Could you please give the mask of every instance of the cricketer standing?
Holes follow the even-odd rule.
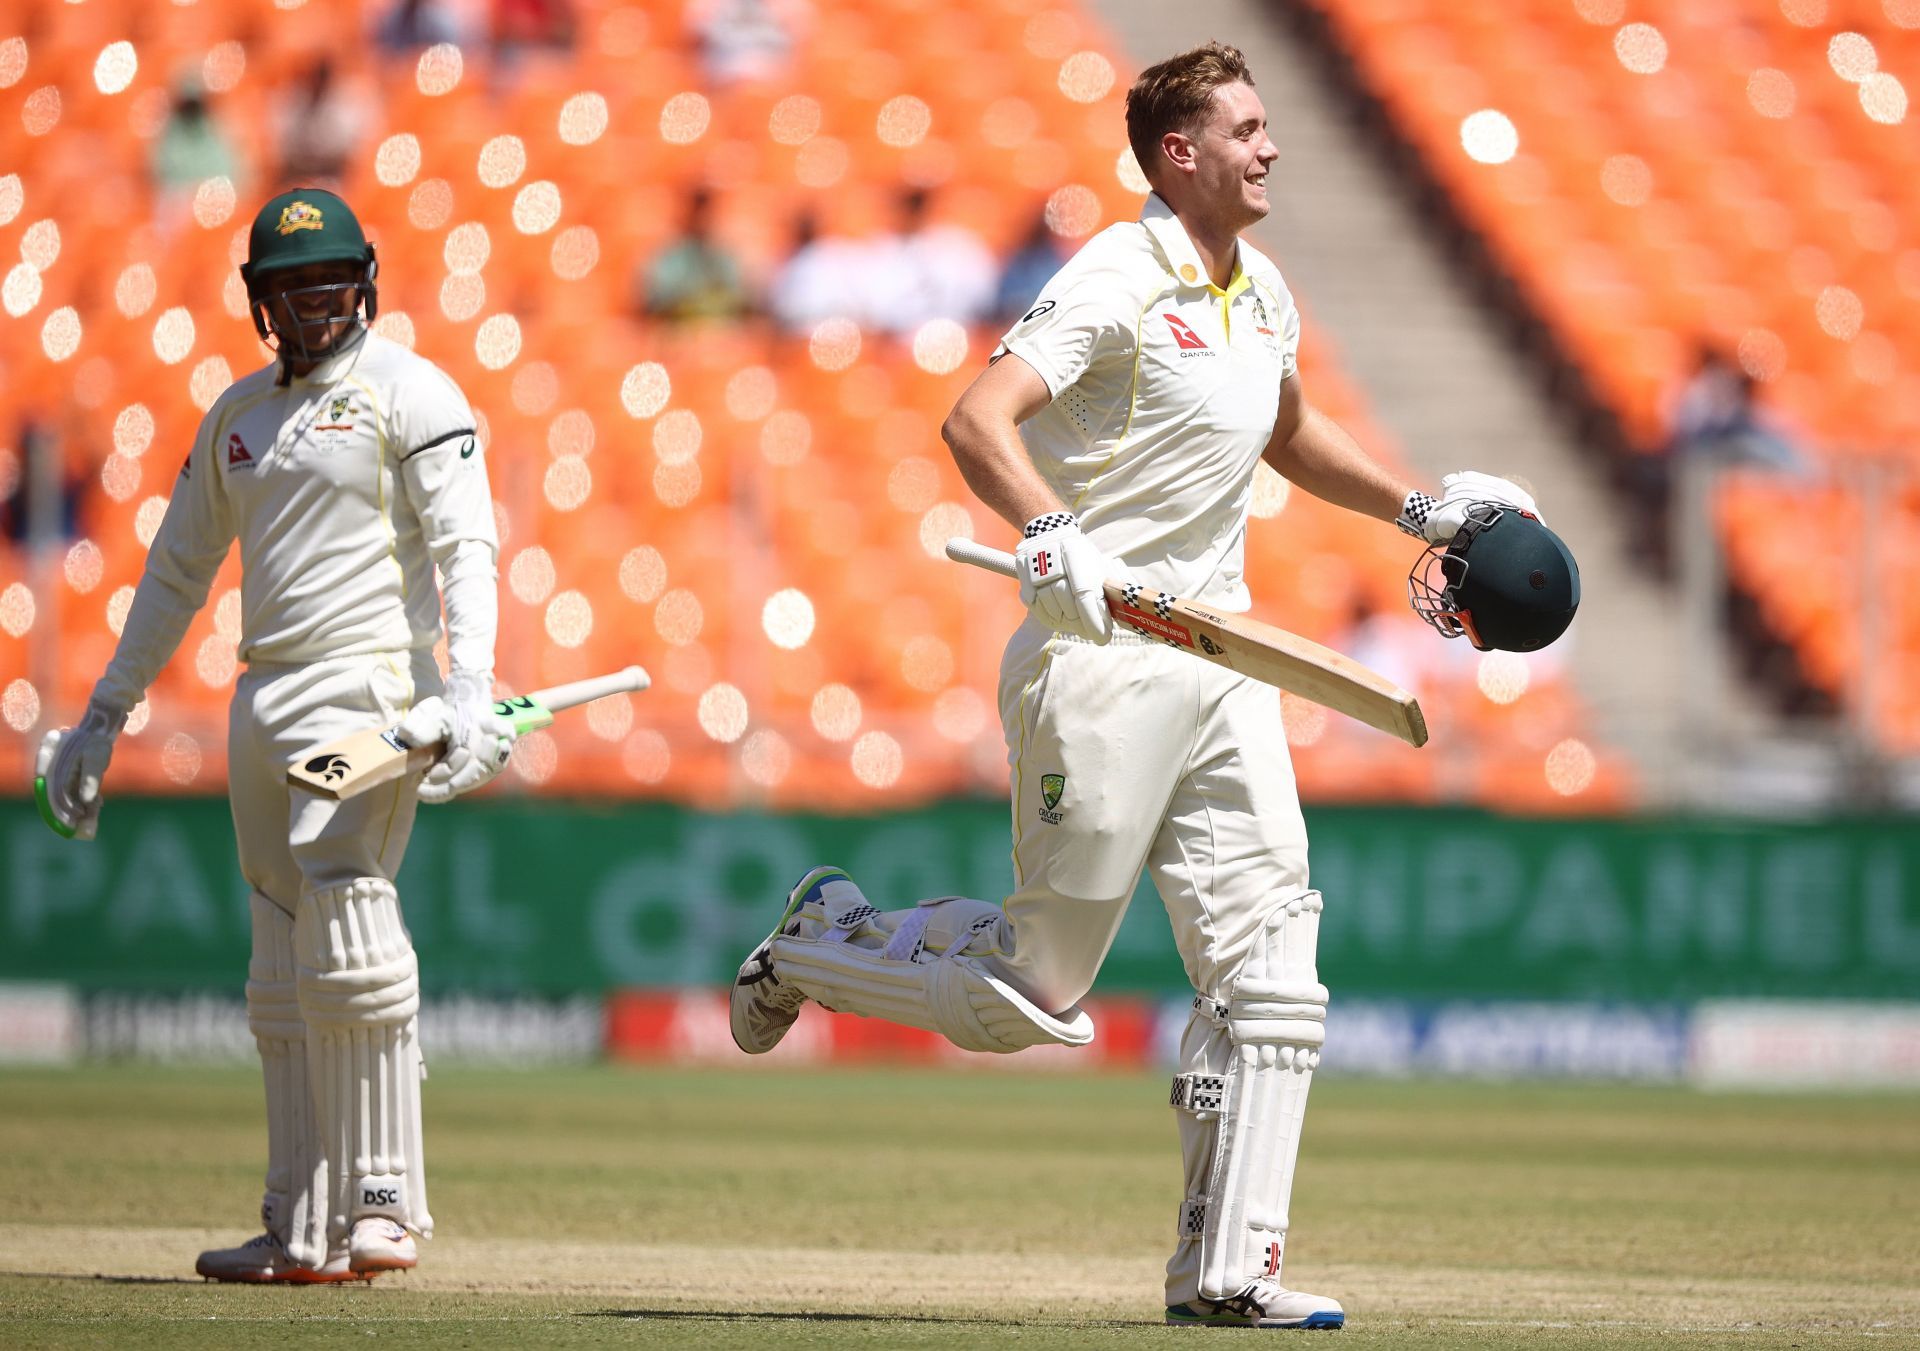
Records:
[[[1029,615],[1005,648],[999,706],[1012,774],[1014,890],[1002,907],[953,896],[882,912],[837,868],[814,869],[793,891],[773,935],[743,963],[733,997],[734,1039],[749,1053],[771,1050],[806,1002],[935,1029],[968,1050],[1011,1051],[1042,1043],[1085,1044],[1095,1029],[1078,1002],[1092,986],[1144,866],[1165,903],[1194,996],[1173,1089],[1186,1180],[1164,1294],[1169,1324],[1330,1328],[1345,1322],[1340,1303],[1281,1284],[1288,1205],[1308,1088],[1322,1046],[1327,995],[1314,966],[1322,898],[1309,884],[1306,836],[1275,690],[1113,626],[1101,583],[1129,579],[1230,612],[1252,603],[1242,561],[1253,473],[1262,458],[1300,489],[1433,542],[1451,541],[1476,501],[1535,510],[1514,484],[1481,474],[1448,475],[1441,499],[1411,489],[1306,400],[1296,366],[1301,318],[1276,266],[1238,236],[1269,213],[1269,174],[1278,155],[1243,55],[1214,42],[1146,69],[1126,98],[1127,137],[1153,188],[1138,221],[1106,228],[1059,271],[960,400],[942,429],[969,487],[1023,535],[1015,556]]]
[[[419,801],[442,801],[487,782],[508,761],[513,731],[493,710],[497,535],[488,478],[466,397],[434,364],[368,330],[377,308],[375,251],[346,202],[311,187],[274,196],[253,220],[244,278],[256,329],[278,358],[229,387],[203,418],[153,544],[115,653],[78,726],[48,733],[37,757],[38,792],[56,830],[92,839],[113,742],[202,605],[233,540],[242,561],[240,674],[230,708],[227,772],[240,866],[251,889],[252,950],[245,999],[264,1070],[269,1137],[262,1234],[237,1247],[201,1253],[196,1271],[224,1282],[320,1282],[358,1279],[417,1264],[417,1237],[431,1236],[421,1133],[417,962],[394,885]],[[406,779],[340,803],[288,787],[287,763],[311,746],[401,718],[408,741],[447,747],[418,783]],[[444,599],[450,672],[443,683],[434,656]]]

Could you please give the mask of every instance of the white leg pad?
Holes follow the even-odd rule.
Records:
[[[330,1235],[336,1245],[344,1243],[353,1220],[384,1215],[425,1237],[431,1234],[421,1153],[420,1085],[425,1069],[419,1047],[417,962],[391,882],[363,877],[343,886],[305,896],[296,926],[300,1005],[307,1024],[310,1074],[334,1178]]]
[[[928,900],[909,910],[880,912],[849,884],[828,887],[821,902],[802,907],[787,933],[773,939],[770,953],[777,975],[829,1010],[872,1016],[940,1033],[966,1051],[1008,1053],[1042,1044],[1086,1045],[1094,1038],[1093,1020],[1076,1006],[1056,1016],[1038,1007],[989,970],[986,962],[1004,948],[1005,916],[999,908],[978,900],[953,896]]]
[[[1205,1191],[1187,1196],[1182,1209],[1182,1238],[1199,1242],[1199,1295],[1207,1299],[1230,1300],[1261,1278],[1277,1278],[1282,1265],[1290,1198],[1308,1091],[1324,1039],[1327,990],[1317,981],[1314,961],[1322,897],[1308,890],[1292,898],[1273,915],[1223,1007],[1209,1000],[1196,1001],[1201,1015],[1226,1029],[1228,1058],[1223,1074],[1189,1073],[1175,1077],[1173,1104],[1212,1128],[1189,1133],[1211,1155],[1188,1173]]]
[[[329,1190],[326,1152],[313,1109],[308,1069],[306,1026],[299,1007],[293,917],[264,894],[254,890],[249,899],[252,918],[252,948],[246,990],[248,1020],[262,1060],[268,1123],[268,1169],[261,1210],[264,1229],[281,1240],[291,1257],[304,1265],[319,1266],[328,1259]]]

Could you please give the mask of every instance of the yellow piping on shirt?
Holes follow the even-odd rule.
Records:
[[[406,605],[405,572],[398,557],[397,532],[386,500],[384,470],[386,456],[393,447],[387,432],[387,419],[376,393],[370,384],[357,376],[348,378],[347,382],[365,394],[374,413],[379,452],[376,457],[375,484],[376,505],[382,520],[388,527],[389,541],[389,558],[398,574],[403,613]]]

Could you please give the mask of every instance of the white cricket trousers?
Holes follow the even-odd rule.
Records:
[[[1012,774],[1014,890],[1005,903],[1014,948],[994,965],[1017,989],[1051,1012],[1067,1009],[1089,990],[1119,927],[1144,865],[1163,901],[1189,981],[1202,995],[1225,1000],[1270,911],[1308,886],[1307,842],[1276,689],[1138,635],[1118,632],[1106,647],[1053,634],[1031,619],[1015,632],[1002,659],[999,697]]]
[[[440,692],[443,683],[429,651],[415,651],[340,658],[302,665],[252,664],[239,677],[230,707],[228,749],[229,792],[241,871],[250,885],[291,916],[303,894],[349,884],[357,878],[393,879],[399,868],[413,824],[417,802],[413,780],[403,778],[339,803],[288,785],[286,767],[296,755],[338,737],[397,720],[420,698]]]

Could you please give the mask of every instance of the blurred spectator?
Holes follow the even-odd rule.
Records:
[[[796,42],[811,16],[805,0],[691,0],[686,11],[686,29],[693,35],[708,83],[718,86],[775,80],[789,70]]]
[[[699,186],[688,197],[682,234],[653,261],[637,289],[637,307],[647,315],[675,321],[731,320],[743,317],[753,308],[738,260],[713,237],[711,192]]]
[[[177,82],[170,112],[150,155],[149,170],[158,201],[156,215],[162,221],[173,221],[184,215],[198,186],[207,179],[224,178],[240,188],[240,162],[232,143],[219,126],[208,105],[203,87],[195,77],[187,76]]]
[[[1066,260],[1042,213],[1037,214],[1029,234],[1007,261],[1000,276],[992,316],[997,324],[1008,327],[1032,307],[1039,294]]]
[[[1345,627],[1328,645],[1416,694],[1438,693],[1438,687],[1473,682],[1480,654],[1464,640],[1444,640],[1406,608],[1378,609],[1364,592],[1355,598]],[[1527,654],[1530,663],[1542,654]]]
[[[867,251],[855,241],[820,236],[817,218],[809,209],[796,219],[794,246],[785,264],[777,272],[769,290],[768,305],[779,326],[790,332],[805,333],[827,318],[846,317],[866,322],[865,294],[868,264]]]
[[[994,301],[997,269],[992,254],[978,236],[965,227],[932,223],[929,194],[920,187],[904,188],[897,201],[898,225],[896,233],[872,247],[868,282],[868,324],[879,330],[908,336],[929,320],[946,318],[970,325],[986,318]]]
[[[337,84],[333,59],[325,54],[316,57],[296,88],[278,107],[278,177],[284,185],[337,185],[368,126],[365,101],[351,97]]]
[[[59,439],[48,425],[30,413],[19,426],[17,455],[0,448],[0,537],[21,546],[33,543],[63,543],[77,537],[80,505],[92,476],[71,456],[64,455]]]
[[[461,44],[464,34],[456,20],[434,0],[399,0],[375,28],[375,41],[386,54],[394,56],[410,55],[420,49],[444,43]]]
[[[1670,417],[1669,457],[1696,457],[1730,465],[1751,465],[1802,474],[1808,468],[1804,455],[1783,432],[1764,420],[1754,401],[1755,379],[1712,344],[1701,344],[1696,371],[1675,397]]]
[[[511,61],[519,54],[528,50],[570,48],[574,42],[576,26],[571,0],[491,0],[491,28],[496,57],[504,61]]]

